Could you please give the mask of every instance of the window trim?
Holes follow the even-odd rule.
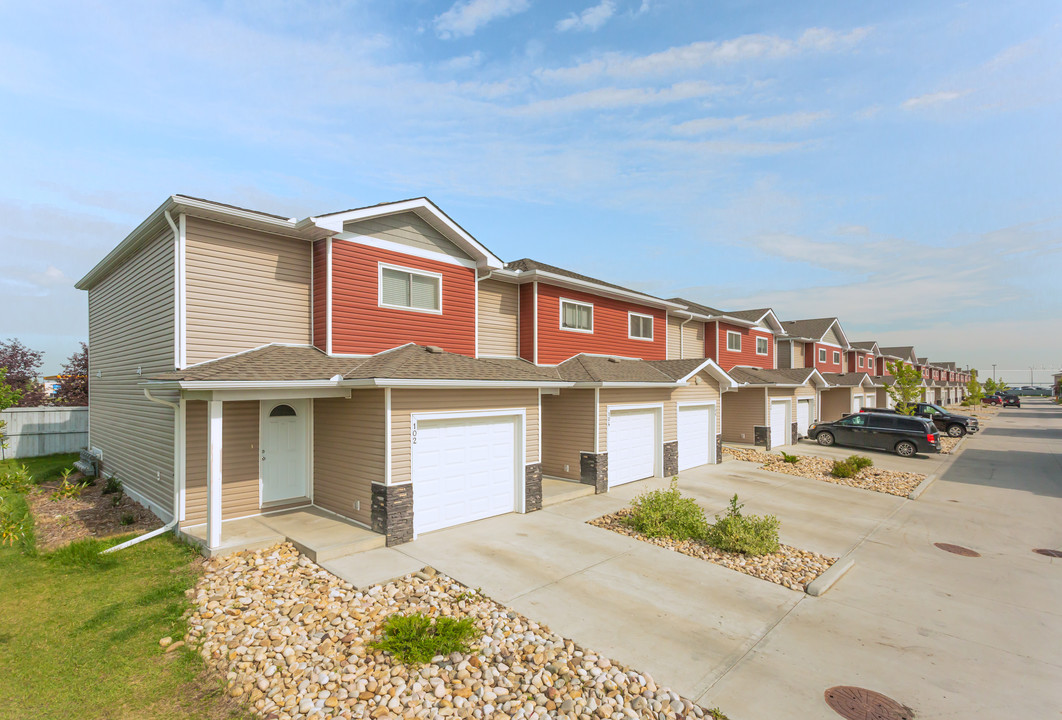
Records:
[[[824,348],[818,348],[818,361],[821,363],[827,363],[827,350]]]
[[[653,342],[655,335],[655,316],[632,311],[628,311],[628,339]],[[650,336],[646,337],[631,335],[631,320],[633,317],[637,317],[650,320]]]
[[[378,307],[426,314],[443,315],[443,277],[440,273],[397,265],[389,263],[378,262]],[[383,297],[383,273],[385,269],[433,278],[438,282],[438,300],[439,306],[437,310],[385,303]]]
[[[727,352],[742,352],[741,332],[732,331],[727,330]],[[738,347],[735,349],[730,347],[730,337],[735,335],[738,339]]]
[[[840,364],[841,360],[840,351],[833,351],[833,359],[832,363],[835,364]]]
[[[865,366],[864,361],[864,357],[862,356],[857,356],[858,368],[863,370]]]
[[[755,351],[756,355],[765,356],[770,355],[770,345],[769,338],[765,337],[761,335],[756,335],[758,336],[754,336],[756,344],[755,347]],[[764,351],[760,353],[759,346],[760,340],[764,341],[766,347]]]
[[[594,304],[592,303],[560,297],[558,304],[559,311],[558,324],[560,330],[570,332],[575,332],[587,334],[593,334],[594,330]],[[566,303],[578,306],[587,307],[590,309],[590,328],[586,329],[569,327],[564,326],[564,307]]]

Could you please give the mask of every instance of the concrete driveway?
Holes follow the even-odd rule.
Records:
[[[997,419],[992,428],[968,439],[963,454],[936,458],[945,475],[918,501],[759,470],[752,464],[733,461],[681,474],[680,485],[712,514],[723,510],[731,494],[738,493],[749,512],[778,514],[783,542],[836,556],[852,553],[857,565],[826,595],[816,598],[585,524],[590,519],[623,507],[638,493],[667,484],[660,479],[635,483],[525,515],[508,515],[425,535],[398,548],[376,550],[323,564],[360,586],[430,565],[591,648],[653,675],[656,680],[707,706],[719,706],[734,720],[771,717],[837,718],[821,699],[825,689],[847,683],[878,690],[914,708],[920,717],[1056,717],[1062,702],[1062,614],[1057,598],[1062,587],[1062,561],[1031,554],[1031,547],[1062,547],[1057,518],[1062,507],[1060,444],[1038,431],[1062,432],[1062,410],[1045,404]],[[940,541],[972,546],[985,556],[977,559],[943,553],[931,544]]]

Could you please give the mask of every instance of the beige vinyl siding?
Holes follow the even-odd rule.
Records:
[[[538,389],[445,390],[423,389],[396,390],[391,390],[392,454],[391,483],[395,484],[411,481],[411,447],[410,436],[411,414],[425,412],[454,412],[501,409],[524,409],[526,413],[525,454],[527,463],[539,463],[539,434]]]
[[[831,343],[839,346],[843,345],[841,339],[836,330],[836,325],[832,325],[822,338],[822,342],[827,343]]]
[[[823,421],[831,421],[839,419],[845,414],[851,413],[853,390],[852,388],[833,388],[822,391],[820,396],[821,408],[821,415],[819,419]]]
[[[681,359],[696,359],[705,357],[705,352],[704,323],[697,321],[689,321],[682,330],[682,338]]]
[[[723,393],[723,427],[722,438],[724,442],[730,442],[746,444],[754,444],[754,426],[761,426],[766,424],[766,404],[764,388],[747,388],[735,391]]]
[[[558,395],[542,395],[542,471],[544,475],[576,480],[580,480],[580,460],[582,452],[594,453],[595,393],[593,389],[562,389]]]
[[[667,336],[666,355],[667,359],[681,359],[680,340],[680,329],[683,319],[675,316],[668,316],[667,321]]]
[[[226,520],[260,513],[260,491],[258,446],[259,438],[260,402],[256,401],[224,402],[222,408],[223,433],[222,438],[222,518]],[[203,401],[187,401],[186,406],[186,460],[185,519],[181,526],[201,524],[207,521],[208,422],[207,417],[207,403]]]
[[[508,357],[518,357],[518,347],[519,286],[494,280],[483,280],[478,283],[478,353],[483,356]]]
[[[692,378],[688,386],[675,389],[672,393],[668,407],[675,415],[677,428],[677,403],[704,402],[716,402],[716,420],[717,424],[716,433],[721,432],[722,424],[722,412],[718,382],[704,372]]]
[[[662,404],[664,408],[663,423],[663,443],[670,442],[677,439],[677,422],[671,398],[673,388],[602,388],[599,392],[599,452],[607,452],[607,425],[609,408],[620,409],[625,405]]]
[[[469,256],[414,212],[410,211],[382,217],[344,223],[344,231],[346,232],[405,245],[413,248],[441,253],[456,258],[468,260]]]
[[[794,396],[796,400],[807,399],[811,399],[811,404],[809,416],[809,422],[813,422],[817,420],[816,393],[814,386],[807,385],[799,387],[794,390]],[[794,402],[794,422],[796,418],[795,411],[796,405]]]
[[[172,231],[162,230],[89,291],[89,446],[103,450],[102,474],[117,476],[128,490],[143,497],[168,519],[173,511],[174,463],[174,410],[146,399],[138,383],[145,378],[174,370],[175,355],[174,318],[175,246]],[[158,390],[154,396],[176,403],[177,392]]]
[[[371,488],[373,482],[383,483],[385,476],[385,416],[384,389],[353,390],[350,398],[336,398],[318,399],[314,400],[314,504],[367,525],[371,523]],[[360,502],[360,510],[355,509],[355,502]]]
[[[793,343],[793,368],[801,369],[806,367],[805,357],[806,343]]]
[[[311,245],[307,242],[192,217],[186,217],[186,323],[187,363],[194,364],[274,342],[300,344],[311,344]]]

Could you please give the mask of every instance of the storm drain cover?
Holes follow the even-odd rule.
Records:
[[[863,688],[852,686],[836,686],[825,691],[824,698],[829,707],[848,720],[911,720],[915,717],[913,711],[885,695]]]
[[[980,553],[965,547],[948,543],[939,543],[933,543],[937,548],[951,553],[966,557],[981,557]]]
[[[1034,552],[1045,556],[1056,558],[1062,558],[1062,551],[1058,550],[1050,549],[1045,549],[1041,548],[1039,549],[1035,549]]]

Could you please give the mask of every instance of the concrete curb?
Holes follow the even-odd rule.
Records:
[[[939,471],[930,475],[924,480],[907,496],[909,500],[917,500],[938,478],[940,474]],[[960,439],[955,448],[950,455],[951,459],[949,465],[955,461],[955,459],[961,452],[965,448],[966,442],[970,435],[966,434]]]
[[[818,597],[824,594],[854,566],[855,560],[847,556],[840,559],[815,580],[808,584],[805,590],[806,594],[814,597]]]

